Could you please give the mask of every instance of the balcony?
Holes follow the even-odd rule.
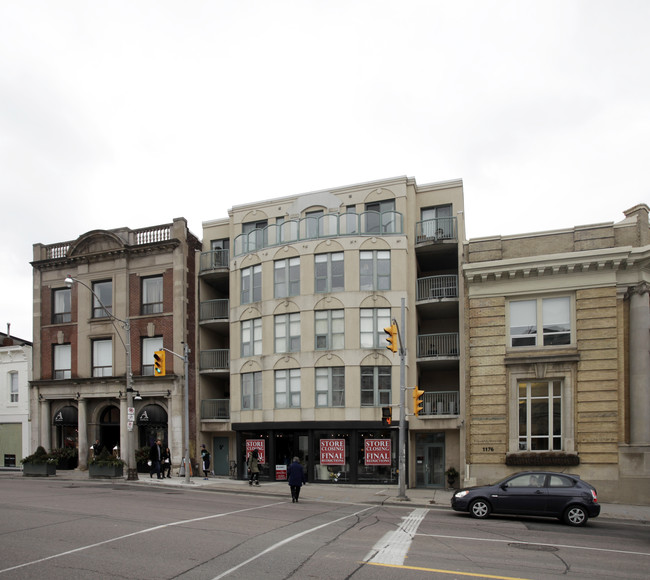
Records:
[[[423,409],[420,413],[420,416],[426,416],[430,417],[439,416],[444,416],[446,417],[459,415],[459,391],[440,391],[438,392],[425,392],[423,396]]]
[[[421,221],[416,223],[416,243],[423,243],[428,242],[439,243],[447,241],[457,242],[457,218],[453,217],[442,217]]]
[[[459,297],[458,290],[458,275],[440,275],[420,278],[417,279],[416,292],[416,298],[418,311],[425,319],[440,318],[458,318]]]
[[[347,213],[339,214],[327,214],[317,217],[310,216],[295,220],[289,220],[279,224],[271,224],[263,228],[240,234],[234,239],[234,255],[239,256],[265,248],[273,247],[308,240],[343,237],[348,236],[370,236],[401,235],[403,231],[403,217],[401,213],[393,211],[381,212],[367,211],[360,214]]]
[[[428,367],[442,369],[448,369],[457,368],[459,361],[459,333],[440,333],[434,334],[417,335],[417,355],[418,363],[424,367]]]
[[[199,371],[206,374],[215,373],[229,373],[229,349],[213,349],[211,350],[204,350],[200,352],[199,367]]]
[[[204,301],[200,303],[199,312],[199,321],[201,325],[213,328],[217,328],[229,322],[229,299],[216,299],[214,300]]]
[[[200,411],[201,421],[214,420],[230,420],[230,399],[206,399],[201,401]]]

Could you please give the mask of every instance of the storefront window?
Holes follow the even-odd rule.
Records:
[[[398,463],[399,463],[397,442],[393,440],[390,433],[369,431],[359,433],[359,444],[357,449],[358,471],[358,482],[387,483],[397,483]]]

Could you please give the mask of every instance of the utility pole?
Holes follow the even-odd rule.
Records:
[[[406,413],[405,394],[406,390],[405,377],[405,368],[406,350],[398,326],[398,331],[400,347],[400,410],[399,433],[399,472],[398,476],[399,490],[397,498],[401,500],[409,500],[405,492],[406,458]],[[401,327],[405,329],[405,298],[401,298]]]

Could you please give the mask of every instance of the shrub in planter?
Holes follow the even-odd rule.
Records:
[[[523,452],[521,453],[511,453],[506,455],[506,465],[511,466],[526,466],[533,467],[550,466],[552,467],[559,466],[563,467],[568,466],[576,466],[580,464],[580,460],[578,455],[564,452]]]
[[[75,448],[66,447],[68,448],[61,448],[53,449],[50,454],[53,457],[57,460],[57,468],[61,470],[69,470],[76,469],[78,465],[78,450]]]
[[[459,475],[459,474],[456,469],[452,466],[446,471],[445,472],[446,477],[447,475],[447,480],[449,487],[452,487],[454,484]]]
[[[23,465],[23,476],[45,476],[56,475],[56,459],[51,456],[42,446],[39,446],[34,453],[22,459],[21,462]]]
[[[151,469],[148,463],[150,455],[150,447],[142,447],[135,450],[135,456],[138,473],[149,473]]]
[[[89,476],[101,478],[122,477],[123,475],[123,469],[125,462],[119,458],[111,454],[108,449],[104,448],[98,457],[92,458],[89,462]]]

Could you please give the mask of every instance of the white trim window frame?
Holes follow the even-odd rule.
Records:
[[[8,373],[9,391],[9,404],[17,404],[19,401],[19,373],[16,371],[11,371]]]
[[[574,344],[574,304],[571,296],[557,296],[553,297],[544,297],[510,300],[508,311],[508,327],[509,331],[508,342],[509,346],[514,348],[527,347],[556,347]]]
[[[241,356],[258,356],[262,354],[262,319],[258,318],[241,321]]]
[[[315,288],[314,289],[315,293],[325,293],[341,291],[345,290],[344,277],[344,252],[332,252],[334,253],[316,254],[314,258]]]
[[[261,300],[262,279],[262,268],[260,264],[253,266],[241,269],[241,285],[240,304],[248,304],[253,302],[257,302]]]
[[[336,407],[345,407],[345,366],[337,366],[335,367],[317,367],[315,370],[315,404],[317,408]]]
[[[360,347],[366,349],[376,349],[385,346],[385,334],[383,329],[391,325],[391,308],[362,308],[359,313],[360,319]]]
[[[331,310],[318,310],[314,312],[315,334],[315,350],[339,350],[345,348],[345,321],[343,309],[333,309]]]
[[[518,450],[539,452],[552,451],[559,451],[563,450],[562,415],[562,381],[558,379],[538,379],[526,381],[518,381],[518,399],[519,419]]]
[[[370,251],[362,250],[359,254],[360,291],[386,291],[390,290],[391,284],[391,254],[389,250],[374,250]]]
[[[241,374],[241,397],[242,395],[241,406],[242,410],[257,410],[262,408],[262,374],[259,370],[255,372]]]
[[[274,294],[275,298],[285,298],[291,296],[297,296],[300,292],[300,256],[291,258],[274,261]]]
[[[300,408],[301,404],[301,373],[300,369],[284,369],[280,370],[276,370],[274,379],[275,389],[275,408]]]
[[[288,313],[286,314],[275,315],[274,320],[274,333],[275,353],[300,352],[300,313]]]

